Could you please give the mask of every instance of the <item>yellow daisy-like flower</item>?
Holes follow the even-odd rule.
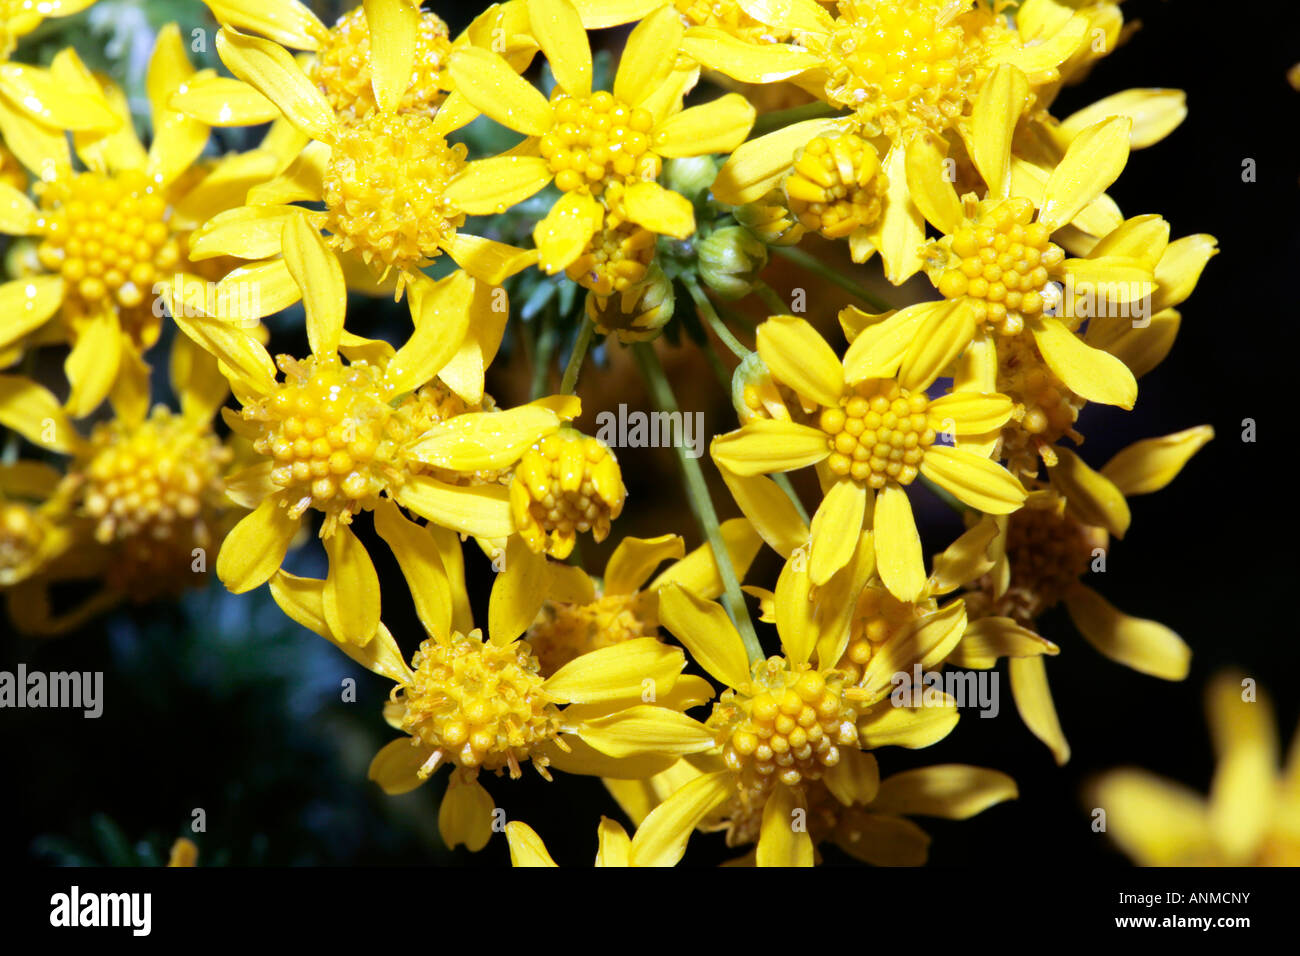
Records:
[[[1279,746],[1273,708],[1269,698],[1240,673],[1223,672],[1214,679],[1206,692],[1206,710],[1217,760],[1208,800],[1181,784],[1138,769],[1111,770],[1088,787],[1088,805],[1105,810],[1108,834],[1135,863],[1142,866],[1300,866],[1300,734],[1295,735],[1285,767],[1279,771]]]
[[[417,329],[400,349],[343,331],[346,296],[341,267],[320,236],[302,220],[293,219],[285,232],[296,231],[289,266],[304,293],[311,355],[301,361],[283,355],[275,362],[252,333],[193,308],[172,308],[183,331],[219,359],[243,410],[226,418],[268,460],[231,479],[253,510],[229,535],[216,564],[219,577],[236,594],[259,586],[276,573],[307,509],[317,509],[326,515],[320,532],[331,561],[327,589],[330,626],[335,633],[360,644],[371,640],[379,621],[378,578],[368,555],[348,526],[356,512],[374,509],[384,494],[430,521],[464,533],[493,538],[512,532],[508,491],[501,483],[453,484],[433,476],[437,467],[467,473],[507,469],[532,444],[578,410],[576,398],[557,401],[558,413],[542,402],[510,412],[461,414],[435,435],[429,424],[438,420],[443,396],[425,389],[460,347],[467,316],[457,307],[472,280],[460,271],[438,282],[423,278],[411,287]]]
[[[646,17],[629,35],[611,91],[591,90],[592,55],[580,14],[569,0],[527,0],[532,30],[558,82],[550,101],[512,70],[500,55],[475,47],[454,52],[449,69],[458,91],[486,115],[528,138],[507,155],[472,162],[453,194],[473,213],[500,213],[554,182],[564,195],[533,232],[542,268],[551,273],[570,267],[605,224],[634,223],[654,233],[685,238],[695,231],[691,202],[657,183],[664,159],[730,151],[746,137],[754,119],[754,110],[740,95],[728,94],[707,104],[682,110],[682,99],[699,77],[695,67],[678,68],[675,55],[684,31],[675,9],[665,6]]]
[[[215,361],[183,338],[172,348],[171,377],[182,406],[178,414],[160,404],[149,410],[147,368],[137,359],[135,373],[122,379],[113,394],[114,417],[95,426],[87,438],[77,432],[51,393],[33,382],[10,376],[0,377],[0,422],[42,447],[71,457],[62,473],[36,463],[21,463],[5,474],[8,492],[40,503],[20,524],[6,508],[6,559],[1,574],[20,587],[11,594],[10,612],[21,629],[34,633],[58,633],[123,600],[141,603],[176,594],[205,580],[209,555],[218,547],[234,520],[222,476],[235,453],[213,430],[213,418],[229,392]],[[99,579],[102,588],[81,607],[55,612],[49,601],[48,584],[68,579]]]
[[[611,523],[621,512],[626,493],[617,461],[610,449],[597,439],[567,427],[544,437],[524,454],[517,465],[510,488],[511,508],[517,530],[531,551],[563,560],[572,552],[578,533],[590,531],[598,543],[608,535]]]
[[[818,332],[804,320],[793,316],[774,316],[758,328],[758,353],[775,378],[798,394],[807,422],[756,419],[713,441],[711,453],[722,469],[743,477],[823,464],[828,488],[813,520],[810,571],[814,584],[824,584],[851,559],[856,541],[852,531],[866,526],[870,508],[879,573],[889,590],[903,600],[915,600],[926,582],[920,541],[905,488],[922,473],[971,507],[992,515],[1014,512],[1024,500],[1025,488],[1000,465],[960,446],[961,436],[981,434],[1007,421],[1013,408],[1009,399],[999,394],[954,393],[932,400],[925,391],[965,347],[960,334],[944,339],[926,335],[926,327],[944,327],[962,304],[913,306],[895,316],[911,313],[927,347],[917,361],[906,361],[903,351],[912,336],[859,334],[841,362]],[[941,431],[957,438],[952,447],[935,443]]]

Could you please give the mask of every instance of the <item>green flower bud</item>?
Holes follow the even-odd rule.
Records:
[[[698,264],[700,276],[707,285],[726,299],[738,299],[748,294],[767,261],[766,246],[739,225],[718,229],[698,244]]]
[[[672,283],[657,264],[651,264],[643,280],[618,293],[604,296],[589,292],[585,304],[585,312],[601,334],[616,334],[622,343],[652,340],[674,315],[675,295]]]
[[[806,230],[790,211],[783,195],[779,189],[774,189],[762,197],[752,202],[735,208],[734,213],[736,220],[758,239],[767,245],[780,246],[790,246],[800,241]]]
[[[663,186],[684,196],[693,202],[708,191],[717,175],[717,167],[713,158],[709,156],[698,156],[672,159],[665,163],[663,177]]]
[[[751,352],[740,363],[734,371],[731,384],[731,400],[740,422],[743,426],[756,418],[790,420],[791,416],[780,388],[757,352]]]

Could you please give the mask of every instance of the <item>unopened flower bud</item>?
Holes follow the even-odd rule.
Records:
[[[806,230],[790,211],[780,190],[775,188],[755,201],[735,208],[734,215],[737,221],[759,240],[767,245],[782,246],[794,245],[802,238]]]
[[[665,164],[663,182],[665,187],[684,196],[693,201],[709,189],[717,175],[717,167],[713,158],[709,156],[696,156],[671,159]]]
[[[748,294],[767,261],[766,246],[745,229],[737,225],[717,230],[699,243],[698,250],[699,273],[704,282],[726,299],[738,299]]]
[[[675,296],[672,283],[658,265],[654,263],[647,271],[643,280],[621,292],[606,296],[589,293],[586,300],[585,312],[601,334],[616,333],[620,341],[626,343],[654,339],[673,316],[675,305]]]

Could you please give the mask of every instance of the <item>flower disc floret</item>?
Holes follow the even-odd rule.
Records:
[[[524,454],[516,468],[510,491],[515,526],[532,551],[563,559],[571,553],[578,533],[590,531],[597,542],[603,540],[609,533],[611,521],[621,513],[626,493],[616,459],[603,442],[568,428],[564,428],[545,437]]]
[[[653,115],[647,109],[630,107],[605,91],[597,91],[588,98],[559,93],[552,103],[554,124],[539,140],[539,153],[548,162],[558,188],[565,192],[581,191],[599,195],[611,181],[656,180],[662,170],[662,160],[651,148],[651,134],[654,124]]]
[[[827,461],[831,472],[840,478],[848,477],[879,490],[890,480],[905,486],[915,480],[926,451],[935,441],[936,435],[927,415],[929,401],[924,392],[910,392],[891,380],[869,379],[847,388],[838,405],[822,407],[816,422],[826,434],[831,453]]]
[[[790,210],[804,228],[833,239],[846,238],[856,230],[871,227],[880,217],[889,180],[881,173],[879,159],[873,147],[856,134],[847,133],[836,136],[819,136],[810,141],[796,156],[794,165],[783,183]]]

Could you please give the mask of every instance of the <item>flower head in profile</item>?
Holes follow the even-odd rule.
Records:
[[[1300,735],[1294,738],[1285,766],[1279,770],[1279,745],[1273,707],[1269,698],[1241,673],[1223,672],[1216,676],[1206,691],[1206,710],[1217,762],[1208,799],[1178,783],[1135,768],[1108,771],[1088,786],[1088,805],[1106,810],[1108,836],[1139,866],[1300,866]]]
[[[487,116],[528,137],[509,154],[472,162],[455,193],[471,213],[500,213],[553,182],[563,195],[533,232],[542,268],[551,273],[570,267],[603,228],[630,223],[657,234],[686,238],[696,230],[691,201],[659,184],[664,159],[730,151],[746,137],[754,118],[754,109],[737,93],[683,110],[682,99],[698,79],[698,69],[676,63],[684,28],[676,11],[667,5],[646,16],[630,33],[611,91],[592,90],[592,56],[581,15],[569,0],[527,0],[531,27],[557,81],[550,100],[519,76],[499,54],[472,46],[453,53],[449,70],[459,92]]]
[[[1018,480],[984,455],[962,448],[961,437],[980,434],[1005,422],[1013,412],[1010,400],[996,393],[957,392],[932,400],[926,391],[965,347],[963,332],[974,320],[961,303],[925,303],[895,313],[856,336],[842,362],[812,325],[794,316],[772,316],[758,331],[758,353],[774,379],[795,392],[800,421],[758,418],[713,441],[712,456],[723,469],[743,478],[818,464],[826,478],[826,493],[811,524],[810,574],[814,584],[824,584],[850,560],[857,542],[852,531],[873,526],[878,573],[892,593],[905,601],[918,597],[926,580],[919,537],[905,488],[923,474],[971,507],[988,514],[1006,514],[1019,507],[1026,493]],[[911,359],[905,357],[906,344],[918,338],[927,345]],[[955,446],[937,443],[940,432],[957,437]]]

